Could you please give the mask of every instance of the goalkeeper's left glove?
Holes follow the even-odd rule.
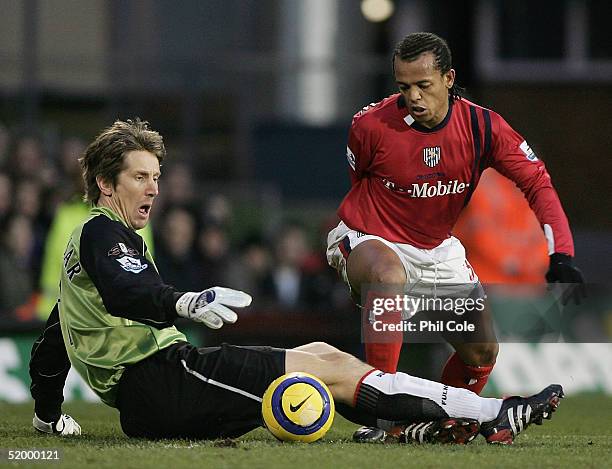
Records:
[[[210,328],[214,329],[218,329],[222,327],[224,323],[233,323],[237,321],[238,315],[229,307],[246,307],[250,305],[252,300],[251,296],[244,292],[222,287],[215,287],[199,292],[188,292],[183,294],[176,302],[176,310],[178,315],[192,320],[197,322],[201,322]]]
[[[61,414],[59,418],[56,422],[46,422],[40,419],[35,412],[33,419],[33,425],[36,430],[43,433],[56,434],[61,436],[76,435],[81,435],[81,427],[72,417],[66,414]]]
[[[581,272],[573,263],[572,257],[568,255],[559,253],[553,253],[550,257],[550,264],[548,272],[546,274],[546,279],[549,283],[576,284],[574,285],[567,285],[562,295],[562,304],[566,305],[570,298],[573,298],[576,304],[580,304],[582,298],[586,298],[586,289],[584,283],[584,278]]]

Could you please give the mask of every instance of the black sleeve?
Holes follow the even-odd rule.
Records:
[[[35,411],[39,418],[46,422],[54,422],[58,420],[61,414],[61,405],[64,399],[63,392],[65,381],[71,365],[65,347],[60,326],[58,308],[56,303],[49,317],[44,330],[32,347],[29,370],[31,379],[30,392],[35,401]]]
[[[174,287],[164,284],[154,265],[144,255],[146,247],[140,236],[120,223],[99,215],[86,223],[81,234],[80,249],[80,258],[82,266],[93,282],[101,297],[108,314],[141,322],[160,329],[172,325],[177,317],[175,305],[182,292],[177,292]]]

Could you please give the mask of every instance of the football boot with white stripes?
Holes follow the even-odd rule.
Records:
[[[353,441],[359,443],[384,443],[387,438],[387,432],[384,430],[376,427],[372,427],[362,426],[354,432],[353,437]]]
[[[433,443],[466,444],[470,442],[479,434],[480,426],[477,420],[460,418],[446,418],[440,420],[427,422],[415,423],[408,425],[402,432],[400,436],[400,442],[405,443]]]
[[[543,424],[543,419],[551,419],[553,413],[557,408],[564,395],[562,385],[550,385],[539,393],[527,398],[515,396],[504,399],[501,409],[496,419],[481,424],[480,429],[481,434],[485,437],[488,443],[511,445],[517,435],[524,430],[532,423],[539,425]]]

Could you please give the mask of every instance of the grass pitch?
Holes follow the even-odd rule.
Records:
[[[352,443],[351,436],[356,427],[337,415],[333,427],[322,441],[312,444],[298,444],[280,443],[263,428],[236,440],[210,441],[167,440],[155,442],[129,439],[122,434],[119,424],[117,411],[102,405],[79,403],[66,405],[64,409],[81,424],[85,434],[78,438],[59,438],[36,434],[31,425],[32,404],[12,405],[0,403],[0,449],[29,449],[56,448],[61,450],[61,462],[8,463],[5,454],[0,467],[42,467],[50,464],[61,468],[151,468],[190,469],[202,467],[229,468],[245,467],[254,468],[322,468],[439,467],[455,468],[516,467],[611,467],[612,443],[612,398],[598,395],[586,395],[564,399],[551,421],[546,421],[543,426],[530,426],[511,447],[488,446],[481,436],[468,446],[416,445],[368,445]]]

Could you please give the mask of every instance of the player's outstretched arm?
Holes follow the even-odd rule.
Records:
[[[176,302],[176,311],[179,316],[187,318],[197,322],[201,322],[210,328],[214,329],[218,329],[222,327],[224,323],[235,323],[238,317],[236,313],[230,308],[243,307],[249,306],[252,300],[251,296],[244,292],[222,287],[215,287],[199,292],[188,292],[183,294]]]
[[[489,165],[514,182],[521,189],[542,227],[547,240],[550,259],[550,267],[545,279],[550,283],[573,284],[564,286],[562,303],[566,305],[571,297],[578,304],[581,298],[586,296],[583,275],[573,264],[574,244],[567,217],[544,164],[536,155],[523,137],[519,134],[498,114],[492,113],[493,142]]]

